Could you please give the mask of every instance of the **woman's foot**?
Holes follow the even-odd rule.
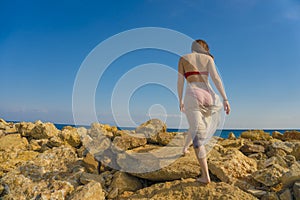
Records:
[[[183,148],[183,152],[182,150],[183,155],[189,154],[191,152],[187,149],[189,148]]]
[[[202,177],[200,177],[196,179],[197,181],[202,183],[204,184],[208,184],[212,181],[208,178]]]

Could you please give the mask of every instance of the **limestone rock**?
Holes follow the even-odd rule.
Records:
[[[251,189],[250,189],[246,191],[254,196],[259,198],[262,197],[262,196],[267,194],[267,192],[263,190]]]
[[[137,127],[135,131],[136,131],[136,133],[144,134],[147,139],[148,142],[151,143],[158,143],[158,134],[161,132],[166,132],[166,124],[161,121],[158,119],[151,119]]]
[[[300,180],[300,164],[297,162],[295,163],[291,166],[290,165],[289,171],[288,171],[284,174],[283,175],[281,180],[283,185],[286,187],[288,187],[294,184],[295,182]]]
[[[22,136],[26,136],[27,137],[31,135],[31,132],[32,130],[35,126],[36,125],[31,122],[21,122],[15,125],[18,130],[18,131]]]
[[[92,123],[91,125],[90,134],[92,137],[103,136],[107,137],[111,139],[115,136],[114,135],[111,131],[112,129],[109,128],[105,125],[98,123]]]
[[[266,168],[275,164],[277,164],[284,168],[288,168],[288,164],[286,163],[285,159],[280,156],[273,156],[269,158],[264,161],[264,166],[262,167]]]
[[[37,195],[41,197],[41,199],[53,199],[62,200],[66,199],[66,198],[74,189],[73,185],[66,181],[61,181],[57,180],[59,181],[53,181],[51,185],[48,185],[48,190],[42,191],[40,195]]]
[[[114,138],[113,143],[114,146],[121,150],[126,150],[135,148],[141,146],[145,145],[147,143],[147,139],[145,138],[143,134],[135,134],[132,132],[131,132],[127,134],[123,134],[120,136],[118,136]]]
[[[9,134],[11,135],[7,135],[0,138],[0,151],[11,151],[9,150],[15,151],[26,150],[28,146],[28,142],[26,138],[20,136],[22,135],[19,134]]]
[[[67,126],[63,128],[60,134],[60,138],[64,141],[66,142],[73,147],[77,147],[76,148],[80,146],[81,144],[81,139],[79,134],[78,133],[76,128],[69,126]]]
[[[14,169],[26,162],[32,160],[39,154],[38,152],[23,150],[24,151],[14,152],[9,151],[9,152],[4,151],[0,151],[0,177],[6,173],[13,170]]]
[[[236,137],[234,133],[232,132],[230,132],[228,136],[229,141],[230,140],[232,140],[236,139]]]
[[[282,176],[286,171],[287,173],[287,169],[284,168],[277,164],[274,164],[270,166],[270,167],[259,170],[253,173],[252,175],[255,180],[265,185],[266,186],[272,186],[279,183]]]
[[[290,190],[289,189],[285,189],[279,196],[280,200],[293,200],[293,198]]]
[[[187,179],[185,180],[178,180],[170,182],[160,183],[152,185],[149,187],[144,188],[137,191],[133,194],[129,196],[123,195],[118,198],[122,200],[128,199],[133,200],[145,200],[152,199],[150,200],[173,199],[230,199],[234,199],[253,200],[257,198],[248,193],[244,192],[238,188],[223,182],[215,183],[214,181],[207,185],[202,184],[198,182],[193,179]]]
[[[135,191],[142,188],[142,184],[139,179],[127,173],[118,171],[113,175],[113,179],[110,186],[109,190],[112,192],[116,191],[117,189],[117,194],[121,194],[125,191]],[[116,195],[109,194],[109,197],[115,196]]]
[[[219,142],[219,144],[226,148],[239,148],[243,146],[245,141],[245,139],[241,138],[237,138],[239,139],[229,140],[224,140]]]
[[[9,127],[9,123],[7,123],[4,119],[0,118],[0,129],[5,130],[8,125]]]
[[[74,192],[69,198],[69,200],[81,200],[85,199],[92,200],[103,200],[105,199],[105,195],[103,191],[100,183],[95,181],[92,181],[87,184],[83,186],[77,188]]]
[[[94,174],[98,174],[99,173],[98,170],[99,163],[98,162],[92,154],[88,153],[87,153],[83,160],[84,164],[84,166],[87,170],[89,172]]]
[[[102,187],[103,186],[105,185],[105,181],[103,177],[99,175],[95,174],[85,173],[85,172],[81,174],[80,178],[80,182],[83,184],[87,184],[92,181],[95,181],[101,183]]]
[[[5,176],[1,182],[4,181],[7,189],[5,192],[6,194],[1,198],[6,199],[52,199],[63,200],[75,189],[72,185],[66,181],[54,180],[47,182],[46,181],[36,182],[32,181],[29,177],[23,176],[16,174],[10,174],[9,176]]]
[[[43,169],[44,173],[54,171],[67,171],[71,169],[70,166],[71,164],[72,166],[77,159],[77,155],[73,148],[71,148],[66,146],[63,146],[59,147],[55,147],[40,154],[32,161],[35,165]]]
[[[262,200],[279,200],[279,199],[276,193],[274,192],[269,192],[260,199]]]
[[[290,154],[293,150],[293,148],[295,144],[291,142],[276,142],[272,143],[270,148],[273,149],[271,148],[276,149],[280,149],[284,151],[288,154]]]
[[[39,121],[38,120],[35,124],[34,128],[31,130],[30,135],[31,136],[35,139],[48,139],[58,134],[59,132],[59,131],[54,125],[54,124],[47,122],[48,123],[43,123]]]
[[[173,162],[171,164],[164,167],[157,169],[159,170],[143,173],[130,173],[133,175],[137,177],[153,181],[159,181],[174,180],[184,178],[189,178],[198,176],[200,172],[200,167],[197,159],[192,149],[190,149],[190,153],[185,155],[178,158]],[[153,155],[153,159],[149,159],[149,165],[155,166],[156,165],[160,166],[160,162],[164,162],[162,161],[154,156]],[[148,147],[137,149],[134,149],[134,151],[139,152],[147,151],[146,149],[148,148],[149,151],[154,150],[159,147],[149,145]],[[176,147],[169,147],[168,151],[174,152],[177,150]],[[171,159],[173,159],[172,156]]]
[[[265,132],[262,130],[247,130],[249,131],[245,131],[241,133],[241,136],[242,138],[251,139],[252,141],[257,140],[269,140],[273,138],[271,137],[269,133]]]
[[[13,134],[18,132],[18,130],[14,127],[7,127],[6,131],[5,129],[4,132],[6,134]]]
[[[293,190],[294,196],[296,200],[300,200],[300,181],[297,182],[296,181],[293,187]]]
[[[236,182],[237,178],[242,180],[247,178],[252,173],[256,171],[257,169],[257,164],[255,160],[247,157],[237,149],[225,149],[221,147],[216,146],[211,152],[209,156],[208,157],[208,165],[210,170],[212,174],[216,175],[220,180],[228,183],[232,183]]]
[[[292,140],[300,140],[300,132],[298,131],[285,131],[283,135],[284,139],[285,140],[289,140],[287,141]]]
[[[277,131],[273,131],[275,132],[272,132],[272,137],[280,140],[283,140],[284,138],[283,134]]]
[[[264,152],[265,150],[265,148],[261,145],[250,144],[246,144],[242,146],[239,150],[246,155],[248,155],[254,153]]]
[[[157,136],[157,140],[159,144],[164,145],[168,145],[174,137],[175,137],[176,133],[168,132],[159,132]]]
[[[0,138],[4,136],[5,134],[3,130],[0,130]]]
[[[39,140],[31,139],[29,145],[29,149],[34,151],[43,152],[50,149],[48,146],[49,142],[49,140],[47,139],[41,139]]]
[[[294,145],[292,152],[291,153],[291,155],[295,156],[296,160],[300,160],[300,142],[295,143],[295,147]]]
[[[267,159],[268,157],[263,153],[255,153],[253,154],[249,154],[248,157],[251,158],[255,159],[258,163],[258,161],[263,161]]]
[[[54,136],[52,137],[48,140],[47,145],[52,148],[53,147],[58,147],[64,145],[65,143],[61,138],[57,136]]]

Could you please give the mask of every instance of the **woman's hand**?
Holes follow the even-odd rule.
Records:
[[[227,115],[229,115],[231,108],[230,110],[230,105],[228,101],[229,100],[225,100],[224,102],[223,100],[224,111],[225,111]]]
[[[179,107],[180,107],[180,111],[183,112],[184,112],[184,106],[183,102],[178,103],[180,104]]]

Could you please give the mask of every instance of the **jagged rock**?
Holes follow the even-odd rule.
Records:
[[[288,154],[291,154],[292,150],[293,152],[294,143],[290,142],[275,142],[271,144],[270,148],[273,149],[271,148],[276,149],[280,149],[284,151]]]
[[[7,123],[4,119],[0,118],[0,129],[5,130],[8,125],[9,127],[9,123]]]
[[[279,183],[281,178],[284,173],[288,171],[286,168],[284,168],[277,164],[276,164],[271,165],[271,166],[257,171],[252,174],[253,178],[257,181],[265,185],[266,186],[272,186]]]
[[[272,137],[276,139],[283,140],[284,138],[283,134],[277,131],[273,131],[272,133]]]
[[[282,158],[284,159],[288,166],[289,167],[296,162],[296,160],[295,156],[291,155],[287,155]]]
[[[43,152],[50,149],[49,145],[48,147],[49,141],[48,139],[41,139],[39,140],[31,139],[29,145],[29,149],[34,151]]]
[[[166,132],[166,124],[161,121],[158,119],[151,119],[137,127],[135,130],[136,133],[144,134],[147,139],[148,142],[151,143],[158,143],[158,134],[161,132]]]
[[[83,160],[84,166],[87,170],[89,172],[94,174],[98,174],[99,173],[98,171],[98,167],[99,163],[98,162],[95,158],[91,153],[87,153]]]
[[[55,148],[48,150],[43,153],[32,152],[28,152],[29,155],[33,154],[37,154],[37,156],[27,161],[28,162],[21,163],[20,167],[8,172],[1,178],[0,183],[6,186],[4,199],[34,199],[38,198],[55,199],[63,199],[74,190],[74,186],[69,183],[73,181],[68,180],[73,170],[73,168],[77,166],[76,161],[77,159],[76,154],[73,149],[66,147],[62,146],[62,147]]]
[[[254,153],[264,152],[265,150],[265,149],[262,145],[248,144],[244,144],[239,150],[246,155],[248,155]]]
[[[59,136],[60,136],[61,139],[66,142],[73,147],[77,148],[78,147],[81,145],[81,139],[79,134],[78,133],[76,128],[69,126],[65,126],[62,130]]]
[[[43,169],[44,173],[48,172],[57,171],[67,171],[71,169],[70,167],[74,164],[77,159],[77,155],[73,149],[67,146],[63,146],[59,147],[55,147],[46,151],[45,152],[38,155],[31,163]]]
[[[262,130],[248,130],[250,131],[245,131],[241,133],[241,137],[243,138],[250,139],[253,141],[258,140],[269,140],[273,138],[271,137],[269,133],[265,132]]]
[[[0,177],[6,173],[13,170],[27,161],[29,161],[35,158],[39,153],[38,152],[22,150],[18,152],[4,151],[0,151]]]
[[[107,190],[108,188],[111,184],[113,177],[113,175],[111,171],[106,171],[100,174],[100,175],[104,180],[104,184],[106,185],[104,185],[106,188]]]
[[[5,129],[4,132],[6,134],[13,134],[18,132],[18,130],[14,127],[7,127],[6,131]]]
[[[279,199],[276,193],[274,192],[269,192],[260,199],[262,200],[279,200]]]
[[[239,148],[243,146],[245,141],[243,138],[237,138],[239,139],[229,140],[224,140],[219,142],[219,144],[226,148]]]
[[[4,137],[0,138],[0,151],[14,151],[14,152],[22,150],[26,150],[28,146],[28,142],[26,138],[20,136],[22,135],[18,134],[9,134],[11,135],[2,136]]]
[[[31,135],[31,132],[32,130],[35,126],[36,125],[31,122],[21,122],[15,125],[15,126],[18,131],[22,136],[26,136],[27,137]]]
[[[264,168],[266,168],[275,164],[277,164],[284,168],[288,168],[288,165],[284,159],[285,158],[283,158],[280,156],[274,156],[270,158],[268,158],[268,159],[264,161]]]
[[[113,176],[113,178],[111,184],[109,188],[109,191],[111,191],[108,196],[110,198],[116,198],[115,193],[120,194],[121,194],[125,191],[135,191],[142,188],[142,184],[139,179],[127,173],[118,171]]]
[[[236,138],[235,134],[232,132],[230,132],[228,136],[228,139],[231,140],[235,140]]]
[[[223,182],[216,183],[212,181],[209,185],[204,185],[198,182],[193,179],[188,179],[184,180],[178,180],[170,182],[160,183],[152,185],[149,187],[144,188],[137,191],[129,197],[125,195],[118,198],[122,200],[128,199],[133,200],[145,200],[149,199],[153,200],[170,199],[229,199],[234,199],[253,200],[257,198],[248,193],[244,192],[237,187],[228,184]]]
[[[300,160],[300,142],[297,142],[297,144],[296,142],[292,152],[291,151],[291,155],[295,156],[296,160]]]
[[[266,194],[267,194],[267,192],[263,190],[251,189],[250,189],[246,191],[254,196],[259,198]]]
[[[157,140],[159,144],[164,145],[168,145],[175,136],[178,133],[170,132],[159,132],[157,136]]]
[[[78,187],[71,195],[68,199],[71,200],[81,200],[85,199],[90,200],[104,200],[105,198],[105,194],[102,190],[102,188],[100,183],[95,181],[92,181],[87,184],[83,186]]]
[[[16,174],[10,174],[10,176],[5,176],[1,182],[5,181],[6,188],[5,193],[8,193],[1,198],[6,199],[53,199],[62,200],[66,198],[75,188],[69,183],[65,181],[55,180],[47,181],[43,181],[37,182],[33,181],[28,177]]]
[[[5,134],[3,130],[0,130],[0,138],[4,136]]]
[[[300,140],[300,132],[298,131],[285,131],[283,135],[284,139],[285,140],[289,140],[287,141],[294,140]]]
[[[248,155],[248,157],[256,160],[257,162],[262,160],[263,161],[267,159],[268,157],[263,153],[256,153]]]
[[[59,131],[54,125],[54,124],[47,122],[48,123],[43,123],[40,121],[36,121],[35,124],[34,128],[31,130],[30,135],[32,137],[35,139],[48,139],[56,135],[58,135]]]
[[[113,145],[117,148],[124,151],[125,150],[131,149],[142,146],[146,144],[147,144],[147,140],[144,136],[143,134],[134,134],[134,132],[127,131],[127,133],[120,136],[116,136],[113,141]]]
[[[297,162],[295,163],[294,164],[290,166],[289,170],[284,174],[283,175],[281,180],[284,187],[288,187],[294,184],[295,182],[300,180],[300,164]]]
[[[200,167],[197,159],[192,149],[190,149],[191,151],[190,153],[180,157],[173,162],[169,165],[165,167],[159,168],[158,170],[144,173],[130,173],[133,175],[137,177],[149,180],[155,181],[159,181],[174,180],[184,178],[189,178],[198,176],[200,172]],[[150,145],[143,148],[139,148],[132,150],[135,152],[147,152],[147,148],[150,151],[154,150],[159,148],[160,147]],[[160,159],[153,156],[153,158],[149,161],[149,165],[160,165]],[[172,151],[174,152],[177,150],[176,147],[169,147],[168,151]],[[174,150],[171,149],[174,148]]]
[[[53,181],[51,185],[47,187],[49,189],[44,191],[39,195],[41,199],[53,199],[62,200],[66,199],[66,198],[74,189],[73,185],[66,181]]]
[[[293,190],[294,196],[296,200],[300,200],[300,181],[297,182],[296,181],[293,187]]]
[[[102,136],[109,137],[107,138],[111,139],[115,136],[114,135],[111,131],[111,128],[109,128],[105,125],[98,123],[93,123],[91,124],[90,135],[93,137]]]
[[[61,138],[57,136],[54,136],[52,137],[48,140],[47,145],[52,148],[53,147],[58,147],[64,145],[65,143]]]
[[[211,157],[209,154],[208,159],[208,165],[210,170],[212,174],[216,175],[220,180],[229,183],[235,183],[239,178],[240,180],[247,179],[250,175],[250,174],[256,171],[257,169],[257,164],[255,160],[247,157],[237,149],[226,149],[220,146],[215,146],[213,150],[211,152]]]
[[[289,189],[285,189],[279,196],[280,200],[293,200],[293,198],[290,190]]]
[[[95,181],[101,183],[102,187],[103,186],[105,185],[105,181],[103,177],[99,175],[95,174],[86,173],[82,173],[80,177],[80,179],[79,179],[82,184],[87,184],[92,181]]]

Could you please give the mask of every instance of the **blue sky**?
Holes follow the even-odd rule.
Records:
[[[300,28],[300,2],[293,0],[213,0],[209,1],[199,0],[177,0],[171,1],[159,0],[103,1],[15,1],[1,0],[0,5],[0,58],[1,76],[0,80],[1,90],[0,117],[7,120],[26,121],[42,120],[58,123],[73,123],[72,108],[72,93],[76,75],[84,59],[99,43],[116,34],[130,29],[144,27],[162,27],[178,31],[195,39],[202,38],[208,42],[223,80],[232,108],[232,114],[226,117],[225,128],[300,128],[300,94],[299,90],[300,80],[300,42],[299,38]],[[177,70],[178,55],[152,49],[147,49],[129,53],[120,57],[111,64],[99,82],[95,98],[97,115],[100,122],[114,124],[110,106],[112,91],[118,80],[131,69],[139,65],[150,63],[161,63]],[[138,124],[148,119],[149,115],[165,119],[169,127],[176,127],[180,114],[175,96],[168,89],[151,83],[140,88],[131,96],[129,108],[133,120]],[[119,99],[118,103],[125,106],[124,100]]]

